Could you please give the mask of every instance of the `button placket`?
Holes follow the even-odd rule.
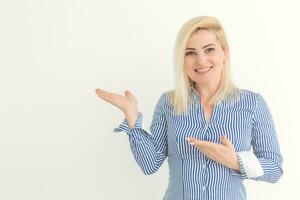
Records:
[[[202,178],[201,182],[201,186],[200,184],[201,190],[203,193],[204,193],[206,189],[207,172],[207,165],[205,161],[205,159],[204,159],[200,166],[202,173],[203,174],[201,180]]]

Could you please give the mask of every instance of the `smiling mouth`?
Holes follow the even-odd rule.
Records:
[[[204,74],[210,71],[213,67],[214,66],[208,66],[210,67],[198,68],[193,70],[199,74]]]

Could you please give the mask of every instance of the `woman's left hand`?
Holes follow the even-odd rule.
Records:
[[[192,137],[188,137],[187,139],[190,144],[195,146],[197,148],[208,157],[213,160],[225,166],[240,172],[240,167],[239,163],[237,159],[237,155],[233,146],[229,139],[228,140],[225,136],[221,136],[221,144],[206,141],[200,140],[197,139]]]

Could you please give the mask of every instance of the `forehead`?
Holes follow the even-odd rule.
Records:
[[[204,30],[200,30],[195,33],[192,33],[187,43],[187,47],[200,47],[204,46],[208,44],[213,44],[217,45],[220,43],[217,40],[215,33],[214,33],[210,31]]]

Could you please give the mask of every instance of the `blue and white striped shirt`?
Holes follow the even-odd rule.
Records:
[[[281,154],[272,117],[265,101],[261,95],[247,90],[239,90],[239,101],[228,103],[225,99],[214,107],[209,123],[206,122],[204,112],[199,94],[193,89],[190,92],[190,101],[187,114],[176,115],[173,106],[169,103],[170,92],[166,92],[162,94],[156,105],[149,133],[142,126],[142,115],[140,112],[135,124],[134,128],[130,129],[125,119],[119,127],[114,129],[114,132],[125,131],[129,137],[130,147],[136,161],[140,167],[144,174],[148,175],[156,172],[167,157],[169,168],[169,183],[163,199],[166,200],[246,200],[246,191],[242,181],[245,179],[250,179],[276,183],[283,173],[282,168],[283,160]],[[190,136],[203,140],[210,141],[216,143],[221,143],[220,138],[221,135],[226,135],[233,145],[238,156],[238,160],[240,164],[240,171],[238,172],[214,161],[205,156],[201,151],[194,146],[189,144],[186,138]],[[252,161],[252,166],[247,157],[242,157],[243,153],[252,154],[262,172],[263,173],[251,172],[256,167]]]

